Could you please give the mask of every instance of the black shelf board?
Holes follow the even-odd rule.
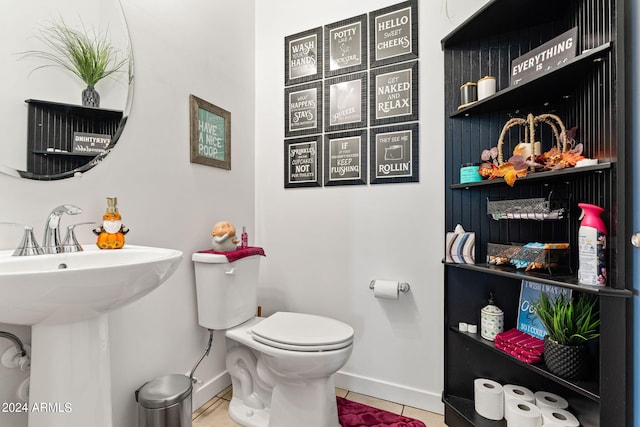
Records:
[[[520,108],[524,99],[528,105],[540,102],[550,102],[549,96],[558,97],[571,95],[577,76],[581,75],[612,48],[610,42],[587,51],[568,61],[564,64],[530,81],[503,89],[488,97],[450,114],[451,118],[461,117],[504,109],[514,110]]]
[[[574,167],[557,170],[528,173],[527,176],[523,177],[517,179],[515,185],[518,185],[518,182],[523,181],[557,180],[567,176],[597,172],[609,169],[613,166],[611,162],[603,162],[596,165],[579,167]],[[501,184],[506,185],[503,178],[497,178],[490,180],[486,180],[461,184],[454,184],[450,185],[450,189],[468,189],[472,187],[480,187]]]
[[[56,102],[43,100],[33,99],[26,99],[25,103],[38,105],[42,105],[62,109],[68,109],[82,111],[97,111],[107,113],[121,113],[124,111],[120,110],[106,109],[105,108],[84,106],[80,105]]]
[[[537,282],[571,289],[584,293],[596,294],[602,296],[626,298],[631,298],[633,294],[631,290],[613,288],[606,286],[593,286],[583,285],[579,283],[576,276],[572,275],[550,275],[545,273],[517,270],[513,267],[494,266],[485,264],[470,264],[444,263],[449,267],[466,269],[474,271],[506,277],[518,280],[529,280]]]
[[[457,327],[453,326],[450,329],[455,332],[474,342],[492,349],[506,359],[535,372],[540,375],[550,379],[559,384],[584,396],[598,403],[600,402],[599,391],[599,384],[595,381],[574,381],[561,378],[547,370],[544,363],[534,364],[529,364],[521,361],[502,351],[495,347],[495,344],[491,341],[483,339],[479,334],[460,332]]]
[[[450,48],[457,44],[515,30],[534,25],[538,25],[547,22],[557,21],[559,3],[555,0],[492,0],[485,5],[441,40],[441,48]]]
[[[43,155],[65,156],[82,157],[94,157],[101,153],[88,153],[60,152],[51,151],[39,150],[35,150],[31,152],[34,154]]]
[[[506,420],[493,421],[483,417],[475,411],[475,401],[451,395],[444,395],[443,400],[444,404],[451,408],[461,417],[471,425],[477,427],[506,427],[507,425]]]

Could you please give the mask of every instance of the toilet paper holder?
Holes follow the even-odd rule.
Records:
[[[403,282],[398,282],[398,291],[405,293],[409,291],[410,291],[410,287],[409,283]],[[369,289],[374,290],[376,280],[371,280],[370,284],[369,285]]]

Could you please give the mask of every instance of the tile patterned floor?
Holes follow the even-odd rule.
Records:
[[[336,395],[357,402],[423,421],[427,427],[446,427],[442,415],[437,414],[396,403],[379,399],[362,394],[357,393],[342,389],[336,388]],[[193,413],[193,427],[242,427],[230,418],[228,414],[228,408],[231,397],[231,386],[217,395]]]

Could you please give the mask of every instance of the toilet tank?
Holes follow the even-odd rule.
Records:
[[[194,253],[191,260],[194,261],[198,315],[199,324],[204,327],[216,330],[227,329],[245,322],[256,315],[257,307],[257,291],[260,256],[256,255],[243,258],[232,263],[228,262],[225,255],[202,253]]]

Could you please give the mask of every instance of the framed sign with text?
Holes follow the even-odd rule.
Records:
[[[332,78],[324,81],[324,93],[325,101],[324,105],[325,113],[324,126],[325,132],[328,132],[367,127],[367,73],[360,73],[351,75]]]
[[[418,58],[418,0],[410,0],[369,13],[370,51],[370,67],[372,68]]]
[[[284,147],[285,170],[284,177],[284,188],[309,187],[316,187],[322,185],[322,136],[316,136],[285,140]]]
[[[359,16],[341,21],[325,26],[324,36],[325,54],[325,77],[330,77],[341,74],[346,74],[367,69],[367,15],[364,14]]]
[[[322,132],[323,101],[322,90],[322,82],[318,81],[313,83],[285,88],[285,136],[288,137],[318,133]]]
[[[192,163],[197,163],[229,170],[231,169],[231,113],[204,100],[190,94],[190,159]]]
[[[418,113],[419,101],[418,91],[419,87],[418,70],[418,61],[408,62],[376,69],[370,71],[370,125],[375,126],[401,122],[416,121],[419,117]]]
[[[367,130],[358,130],[324,135],[324,182],[325,186],[341,185],[358,185],[367,183]]]
[[[323,31],[322,27],[316,28],[293,35],[285,37],[285,85],[297,84],[315,80],[322,78],[323,66],[323,52],[322,48],[323,40]]]
[[[106,152],[106,150],[111,142],[111,134],[99,134],[83,132],[73,132],[73,143],[71,152],[75,154],[82,154],[93,155]]]
[[[419,129],[417,123],[371,129],[370,142],[370,184],[377,184],[411,182],[419,182]]]
[[[572,59],[576,57],[578,37],[578,27],[575,27],[534,49],[527,52],[511,61],[511,68],[510,85],[514,86],[534,79],[549,72],[551,70],[562,66]]]

